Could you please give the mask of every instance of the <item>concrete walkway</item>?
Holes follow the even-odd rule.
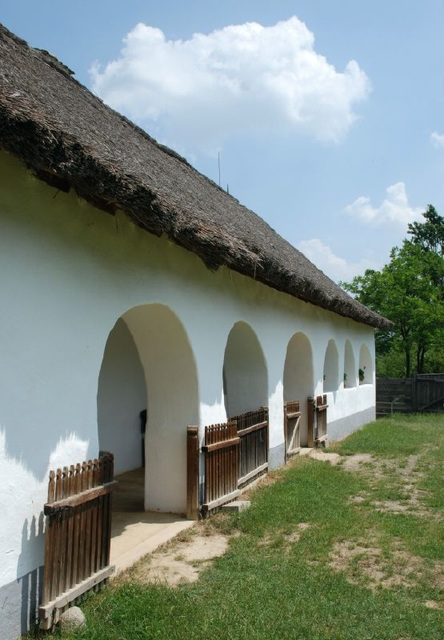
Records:
[[[138,469],[115,477],[119,482],[119,489],[114,493],[113,500],[112,529],[111,538],[111,562],[116,568],[116,574],[130,567],[138,560],[175,536],[181,531],[192,526],[194,522],[176,514],[153,512],[147,512],[143,511],[144,479],[144,469]]]

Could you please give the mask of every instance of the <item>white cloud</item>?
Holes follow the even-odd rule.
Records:
[[[444,134],[440,134],[436,132],[431,133],[431,141],[434,146],[439,149],[443,149],[444,147]]]
[[[379,207],[374,207],[371,203],[370,197],[362,196],[358,198],[350,205],[345,208],[345,212],[352,216],[357,218],[365,223],[376,225],[380,225],[390,223],[404,226],[413,221],[421,218],[422,207],[411,207],[408,200],[405,185],[402,181],[388,187],[386,190],[387,195]]]
[[[160,29],[139,23],[127,35],[119,58],[102,68],[96,62],[90,70],[93,90],[109,104],[139,121],[168,132],[168,138],[213,150],[227,137],[241,131],[282,132],[292,131],[310,135],[320,140],[337,141],[344,136],[355,119],[354,104],[367,98],[370,91],[370,82],[355,60],[351,60],[341,73],[314,49],[314,35],[296,16],[268,28],[253,22],[223,28],[208,34],[195,34],[188,40],[168,40]]]
[[[325,244],[318,238],[303,241],[299,243],[297,248],[312,262],[322,271],[335,282],[344,281],[351,281],[354,276],[363,275],[366,269],[380,269],[381,265],[370,259],[363,259],[358,262],[347,262],[345,259],[335,255],[329,246]]]

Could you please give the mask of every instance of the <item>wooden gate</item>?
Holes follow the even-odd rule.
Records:
[[[316,398],[310,396],[307,400],[308,406],[308,446],[318,446],[325,443],[328,437],[327,430],[327,394],[316,396]]]
[[[299,452],[301,448],[300,439],[300,428],[301,414],[299,401],[288,401],[284,403],[284,426],[285,444],[286,460],[290,459],[291,457]]]
[[[262,407],[258,409],[241,414],[229,419],[237,422],[237,434],[240,438],[239,455],[239,471],[238,486],[241,487],[252,481],[256,476],[268,470],[268,430],[269,420],[267,407]]]
[[[111,493],[118,483],[113,480],[114,470],[113,455],[107,453],[100,458],[50,472],[48,491],[48,501],[44,506],[46,522],[44,574],[42,604],[39,609],[41,629],[49,629],[57,622],[61,612],[76,599],[108,578],[115,568],[109,565],[111,530]]]
[[[236,422],[230,421],[228,423],[218,424],[205,427],[205,439],[202,448],[205,460],[205,468],[204,501],[202,508],[204,514],[236,498],[240,493],[238,489],[239,457],[239,447],[240,439],[238,435]]]

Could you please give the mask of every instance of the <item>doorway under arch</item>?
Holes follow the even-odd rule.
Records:
[[[232,328],[228,337],[224,356],[223,375],[224,399],[227,417],[234,416],[268,405],[268,377],[265,359],[261,345],[253,329],[246,322],[237,322]]]
[[[110,450],[114,453],[117,473],[140,467],[142,460],[142,441],[140,412],[146,410],[144,500],[144,510],[180,513],[186,512],[186,426],[199,423],[199,400],[197,374],[194,356],[187,334],[180,320],[166,305],[151,304],[133,307],[119,318],[108,339],[100,372],[97,398],[99,445],[101,449]],[[132,388],[132,383],[136,383],[137,393]],[[131,370],[129,380],[124,377]],[[112,412],[118,405],[119,411]]]
[[[369,384],[373,384],[373,379],[374,375],[372,358],[369,350],[366,345],[362,345],[360,349],[359,362],[359,385]]]
[[[287,347],[284,369],[283,382],[283,398],[284,402],[295,401],[299,401],[301,414],[300,421],[300,438],[301,446],[307,446],[308,442],[308,419],[307,398],[313,395],[313,366],[312,349],[309,339],[302,333],[296,333],[290,340]]]
[[[357,386],[357,370],[355,364],[355,359],[353,349],[350,341],[347,339],[345,344],[344,357],[344,388],[353,388]]]
[[[323,378],[323,389],[324,393],[337,391],[339,386],[339,358],[337,346],[334,340],[330,338],[327,348],[324,361]]]

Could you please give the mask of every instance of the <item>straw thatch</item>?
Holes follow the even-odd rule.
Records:
[[[71,188],[92,204],[113,213],[120,208],[141,228],[159,236],[164,233],[177,244],[197,254],[210,269],[214,270],[223,265],[281,291],[346,317],[377,327],[388,327],[389,322],[353,300],[259,217],[194,169],[180,156],[158,143],[138,127],[108,107],[72,77],[72,72],[47,52],[32,48],[0,25],[0,146],[23,160],[36,175],[60,189],[67,190]]]

